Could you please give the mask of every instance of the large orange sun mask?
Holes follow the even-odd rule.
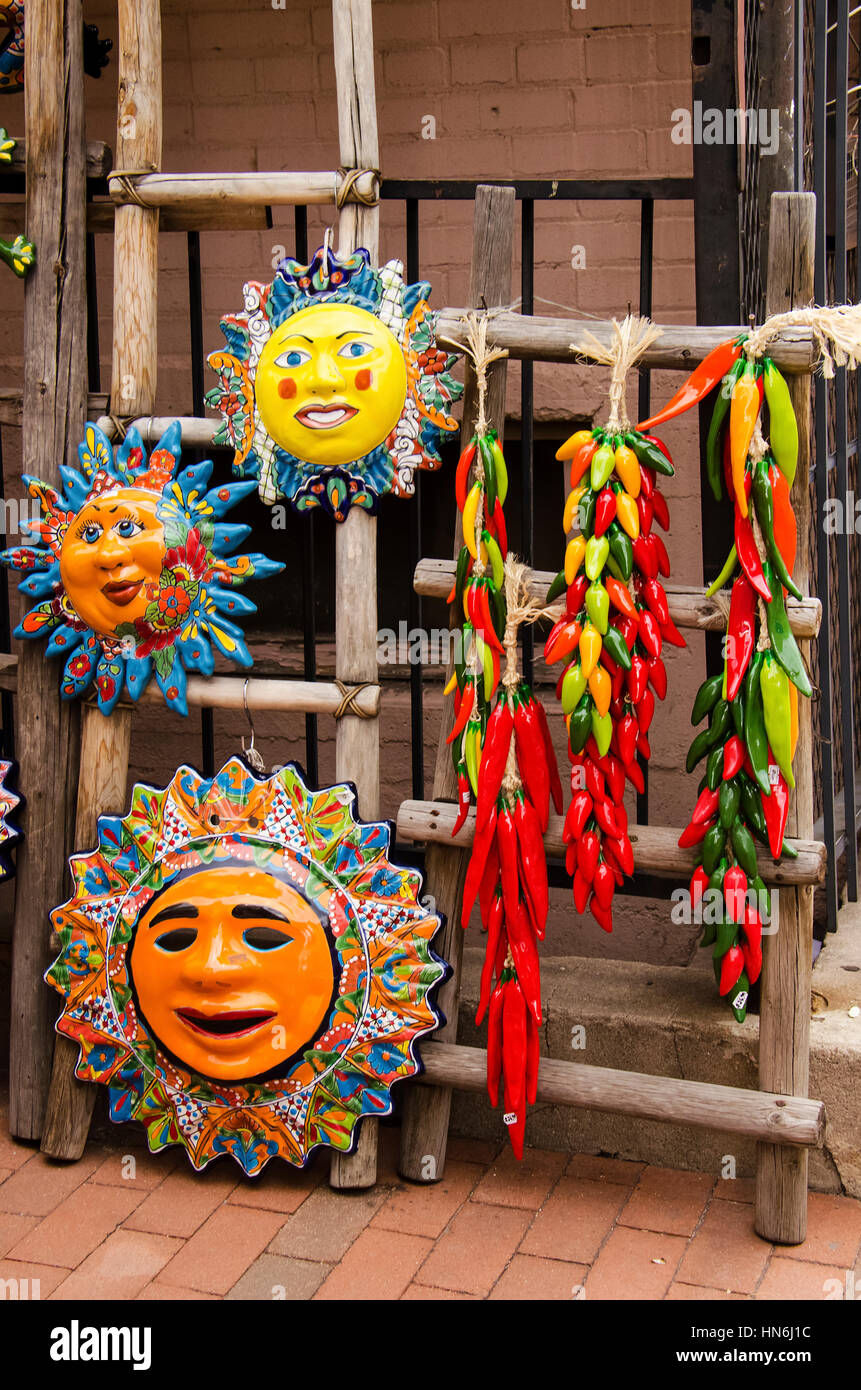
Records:
[[[154,1034],[172,1054],[195,1072],[223,1080],[247,1080],[281,1066],[313,1040],[333,995],[334,973],[327,933],[319,914],[296,889],[271,874],[244,866],[203,869],[179,880],[156,896],[139,922],[131,952],[131,970],[141,1012]]]
[[[64,536],[59,558],[61,578],[72,606],[83,621],[98,634],[115,634],[120,625],[143,617],[157,587],[165,556],[164,527],[157,514],[158,495],[141,489],[125,488],[96,498],[84,506]]]

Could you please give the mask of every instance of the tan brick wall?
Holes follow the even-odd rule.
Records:
[[[583,9],[562,0],[424,0],[375,0],[376,73],[383,173],[391,177],[608,177],[690,174],[690,151],[670,140],[671,112],[690,101],[689,6],[686,0],[587,0]],[[284,11],[264,0],[163,0],[165,131],[163,167],[167,170],[316,169],[338,165],[330,0],[288,0]],[[622,315],[638,298],[639,208],[628,203],[539,204],[536,210],[536,295],[587,315]],[[293,250],[292,209],[275,209],[272,232],[203,235],[205,347],[221,347],[218,315],[240,305],[243,279],[271,277],[274,257]],[[158,413],[187,412],[191,398],[185,237],[165,235],[160,242]],[[695,640],[691,652],[671,656],[671,708],[659,711],[654,730],[652,819],[678,822],[692,789],[677,771],[686,745],[687,712],[702,671],[702,645]],[[663,203],[656,208],[654,318],[671,323],[694,320],[692,207],[686,203]],[[422,273],[434,283],[433,304],[463,303],[468,282],[472,213],[468,203],[451,203],[422,210]],[[667,442],[678,449],[678,474],[667,489],[674,519],[670,547],[678,581],[700,582],[698,470],[692,420],[666,430]],[[667,938],[666,916],[621,907],[615,936],[573,926],[567,901],[555,947],[615,954],[674,957],[679,945]],[[606,384],[604,372],[540,364],[536,370],[536,414],[541,424],[602,414]],[[133,771],[163,776],[183,757],[197,758],[197,727],[150,712],[137,720]],[[408,724],[399,714],[384,730],[384,811],[391,816],[408,788]],[[4,271],[0,384],[20,380],[23,291]],[[87,82],[89,136],[115,141],[116,52],[103,79]],[[102,384],[109,381],[112,251],[109,237],[98,238]],[[403,212],[383,205],[382,254],[404,256]],[[85,16],[116,42],[115,0],[85,0]],[[14,133],[23,129],[23,103],[16,97],[0,106],[0,118]],[[7,477],[19,467],[19,442],[10,430],[3,432]],[[654,399],[666,399],[677,380],[664,372],[653,378]],[[309,236],[313,247],[331,213],[311,211]],[[509,412],[519,414],[519,369],[511,365]],[[572,247],[584,247],[585,269],[571,267]],[[435,119],[435,139],[422,138],[423,117]],[[302,750],[291,738],[278,759]],[[519,260],[514,269],[515,294],[520,284]],[[230,751],[219,735],[218,754]]]

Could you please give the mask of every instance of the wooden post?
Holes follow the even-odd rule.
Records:
[[[114,299],[111,412],[116,417],[152,414],[154,408],[157,372],[157,261],[158,211],[124,204],[115,213]],[[119,0],[119,76],[117,166],[120,170],[155,170],[160,164],[162,133],[160,0]],[[116,709],[108,721],[95,709],[87,709],[81,751],[76,848],[83,849],[93,846],[97,817],[125,808],[131,729],[130,711]],[[85,1144],[94,1101],[91,1086],[77,1082],[73,1071],[79,1049],[67,1039],[57,1036],[46,1127],[42,1148],[54,1158],[78,1159]]]
[[[759,1048],[760,1090],[804,1097],[808,1095],[812,951],[813,887],[801,886],[780,891],[778,932],[764,939]],[[775,193],[771,200],[766,313],[770,315],[812,302],[815,235],[815,197],[811,193]],[[807,1223],[807,1150],[759,1142],[757,1148],[755,1227],[762,1238],[785,1245],[804,1241]],[[810,558],[809,549],[810,498],[809,475],[811,431],[810,377],[788,378],[799,427],[799,460],[792,498],[798,525],[798,547],[793,577],[803,594],[809,591]],[[799,734],[794,767],[796,786],[791,799],[787,831],[792,837],[814,838],[812,701],[799,699]],[[803,642],[801,651],[809,660],[810,642]]]
[[[25,348],[23,414],[23,471],[59,484],[58,465],[75,462],[86,416],[86,356],[82,346],[86,312],[86,203],[81,0],[29,0],[25,68],[27,226],[37,248],[37,260],[25,283]],[[74,794],[69,762],[73,757],[77,724],[76,712],[59,700],[57,665],[45,661],[43,650],[24,642],[19,661],[17,752],[27,804],[23,820],[25,838],[18,850],[11,989],[10,1131],[21,1139],[37,1139],[41,1133],[51,1066],[54,1001],[41,976],[49,963],[49,911],[62,899],[66,852],[66,801]]]
[[[510,302],[511,288],[515,195],[513,188],[481,185],[476,190],[473,249],[469,295],[470,305],[491,307]],[[448,1022],[433,1036],[442,1043],[456,1042],[463,930],[460,923],[461,901],[469,853],[435,843],[427,849],[425,870],[428,889],[434,896],[437,910],[446,916],[446,926],[436,942],[436,949],[451,964],[453,973],[439,993],[439,1005]],[[404,1178],[427,1182],[441,1179],[444,1169],[451,1098],[451,1088],[411,1087],[404,1100],[399,1169]],[[456,779],[446,738],[452,722],[453,696],[444,701],[433,787],[433,800],[457,800]],[[506,359],[493,363],[488,370],[487,418],[503,433],[505,413]],[[467,367],[461,438],[463,445],[471,438],[476,424],[477,402],[474,373]],[[455,526],[454,556],[461,548],[460,528]]]
[[[336,677],[347,685],[378,681],[377,650],[377,518],[354,506],[344,522],[336,525],[335,556]],[[371,0],[333,0],[334,54],[339,124],[340,161],[344,168],[377,168],[379,160],[376,111]],[[379,815],[379,718],[363,719],[347,715],[338,721],[336,735],[336,776],[355,783],[361,817],[368,821]],[[365,1188],[376,1182],[378,1129],[376,1122],[364,1119],[353,1154],[332,1153],[329,1182],[333,1188]],[[363,245],[374,264],[379,253],[379,207],[348,203],[340,211],[338,253],[342,256]]]

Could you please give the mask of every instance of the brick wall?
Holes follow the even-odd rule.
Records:
[[[691,152],[670,139],[671,111],[690,102],[689,7],[686,0],[590,0],[580,9],[563,0],[424,0],[375,0],[376,75],[383,173],[390,177],[567,177],[688,176]],[[288,0],[283,11],[264,0],[163,0],[165,170],[333,169],[338,162],[330,0]],[[584,202],[537,205],[535,295],[589,316],[621,315],[638,300],[638,205]],[[221,347],[218,317],[240,306],[243,279],[268,279],[277,256],[293,250],[292,209],[275,209],[272,232],[203,234],[205,347]],[[160,244],[158,413],[187,412],[191,400],[185,236],[164,234]],[[692,651],[669,659],[673,707],[658,713],[653,741],[653,818],[677,823],[690,788],[679,775],[691,698],[702,673],[702,648],[695,638]],[[686,203],[664,203],[655,210],[654,318],[662,322],[694,320],[692,207]],[[421,220],[421,270],[434,286],[432,304],[463,303],[468,281],[473,209],[465,202],[423,208]],[[698,471],[692,421],[665,431],[680,465],[668,491],[673,516],[672,557],[678,582],[700,583]],[[603,371],[538,364],[535,374],[538,425],[561,434],[571,417],[601,417],[606,381]],[[588,928],[586,949],[612,954],[678,958],[679,943],[665,940],[667,914],[621,908],[619,931],[610,939]],[[164,715],[142,714],[136,723],[134,772],[152,771],[157,731],[159,768],[188,756],[189,728]],[[4,332],[0,348],[0,385],[20,381],[23,290],[3,272]],[[87,80],[88,134],[115,145],[116,56],[100,81]],[[99,308],[103,386],[109,382],[112,246],[107,236],[98,238]],[[408,767],[408,745],[393,742],[385,759],[384,812],[394,814]],[[405,254],[402,209],[383,204],[381,250],[386,257]],[[85,0],[85,17],[117,42],[114,0]],[[5,98],[0,117],[14,134],[23,130],[23,102]],[[19,440],[7,429],[3,440],[7,478],[19,468]],[[309,236],[313,248],[332,213],[311,209]],[[654,399],[666,399],[677,380],[664,372],[653,377]],[[519,371],[511,364],[508,414],[519,414]],[[580,927],[556,936],[558,947],[584,949]],[[572,269],[573,247],[583,247],[584,268]]]

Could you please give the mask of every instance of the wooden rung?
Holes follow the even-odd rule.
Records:
[[[703,589],[684,586],[665,585],[671,618],[678,627],[708,631],[725,631],[726,617],[716,598],[707,598]],[[455,561],[439,558],[427,558],[419,561],[414,574],[414,589],[420,595],[445,599],[451,590],[456,568]],[[822,609],[819,599],[807,598],[799,601],[787,596],[786,609],[792,631],[797,638],[812,639],[819,633]],[[532,571],[528,576],[531,593],[537,598],[544,600],[550,585],[556,576],[550,572]]]
[[[178,417],[174,416],[154,417],[139,417],[130,423],[139,431],[144,444],[156,443],[170,425],[179,419],[182,445],[187,448],[201,447],[205,448],[230,446],[214,446],[214,435],[221,428],[222,420],[204,417]],[[113,421],[108,415],[102,415],[95,421],[109,440],[115,439],[117,432]]]
[[[341,705],[343,694],[334,682],[314,682],[277,678],[246,678],[238,676],[189,677],[187,683],[187,704],[192,708],[244,709],[246,704],[250,712],[308,713],[334,715]],[[380,712],[381,692],[379,685],[369,685],[357,695],[354,704],[366,718],[377,718]],[[18,657],[14,654],[0,654],[0,689],[14,692],[17,688]],[[150,682],[136,703],[143,705],[163,705],[164,697],[155,682]]]
[[[88,141],[86,145],[86,161],[85,170],[87,179],[104,179],[111,170],[113,159],[111,148],[102,141]],[[6,169],[18,173],[26,173],[26,139],[15,137],[15,146],[11,153],[11,160]]]
[[[459,848],[471,845],[474,837],[475,809],[470,810],[463,826],[453,838],[451,833],[457,816],[457,807],[451,802],[410,800],[402,802],[397,819],[398,836],[406,840],[450,845]],[[628,834],[633,848],[635,871],[678,879],[683,884],[689,880],[695,866],[694,848],[684,849],[678,847],[679,829],[631,823]],[[790,844],[798,851],[798,857],[775,863],[767,852],[757,847],[758,872],[765,883],[774,886],[817,884],[824,880],[826,864],[826,846],[813,840],[789,840]],[[566,847],[562,837],[564,817],[551,815],[544,841],[547,851],[558,857],[564,855]]]
[[[793,1147],[821,1147],[824,1139],[825,1107],[821,1101],[788,1095],[771,1094],[727,1086],[631,1072],[547,1058],[540,1059],[537,1095],[538,1103],[571,1105],[604,1112],[718,1130]],[[424,1070],[419,1080],[426,1084],[474,1092],[486,1091],[486,1052],[482,1049],[430,1041],[419,1045]]]
[[[511,358],[572,363],[571,344],[580,340],[586,330],[606,346],[612,345],[614,329],[612,321],[526,316],[510,311],[494,310],[488,319],[487,346],[505,348]],[[717,345],[748,330],[741,326],[697,326],[662,325],[660,336],[637,361],[640,367],[689,371]],[[769,341],[769,355],[783,371],[790,373],[811,373],[820,355],[810,330],[799,328],[786,331]],[[440,345],[462,352],[467,339],[466,308],[445,307],[440,311],[437,321],[436,337]],[[595,365],[583,358],[583,365]]]
[[[23,418],[22,395],[20,391],[12,388],[0,388],[0,426],[21,427]],[[88,393],[87,414],[90,419],[100,415],[104,415],[108,408],[109,398],[106,393]]]
[[[166,208],[160,212],[159,231],[163,233],[202,231],[265,230],[272,228],[271,209],[267,206],[226,205],[213,208]],[[87,202],[87,232],[113,234],[116,208],[113,202],[105,200]],[[6,237],[19,234],[26,235],[26,203],[22,201],[6,201],[2,205],[3,230]]]
[[[123,180],[109,177],[109,194],[116,204],[140,203],[150,208],[219,209],[228,204],[243,206],[336,204],[344,180],[337,171],[320,172],[258,172],[217,174],[195,173],[155,173],[131,178],[136,198],[131,198]],[[361,175],[347,197],[348,202],[361,203],[364,199],[377,197],[379,180],[375,173],[368,171]]]

